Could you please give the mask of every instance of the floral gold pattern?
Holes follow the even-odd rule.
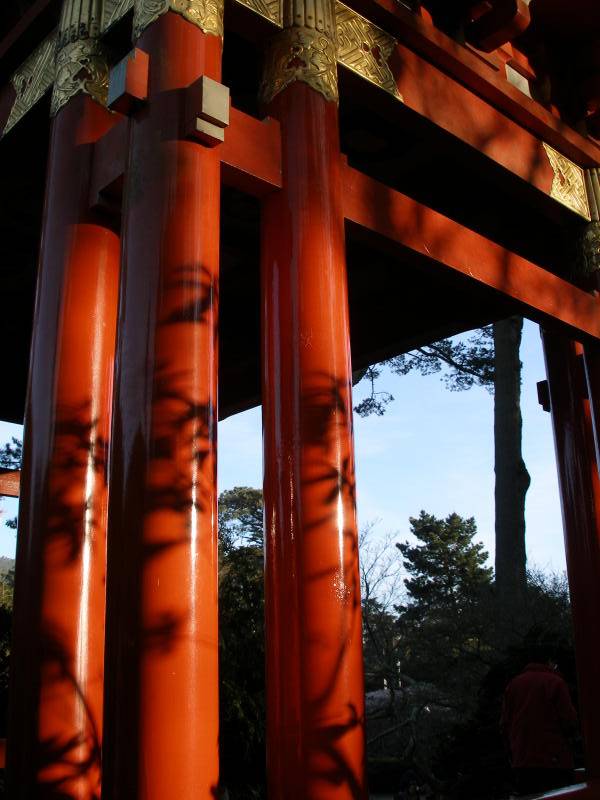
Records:
[[[329,36],[313,28],[293,27],[284,30],[278,35],[272,45],[267,59],[261,91],[262,102],[268,103],[285,88],[295,81],[302,81],[321,94],[327,101],[338,101],[337,69],[335,43]]]
[[[54,80],[55,68],[54,60],[56,48],[57,35],[54,31],[29,57],[11,77],[11,82],[16,93],[16,98],[5,126],[2,135],[6,134],[43,96],[50,88]]]
[[[224,5],[223,0],[135,0],[134,11],[133,37],[135,41],[147,27],[168,11],[172,11],[181,15],[187,20],[198,27],[205,33],[223,37],[223,15]]]
[[[585,182],[584,170],[544,142],[544,147],[554,174],[550,196],[573,211],[589,221],[591,217]]]
[[[108,92],[108,65],[101,45],[96,39],[84,39],[67,45],[58,52],[56,63],[56,74],[52,99],[51,114],[55,115],[70,99],[80,92],[86,93],[105,106]]]
[[[402,98],[397,88],[389,63],[389,59],[397,43],[394,38],[342,3],[336,2],[337,47],[337,60],[342,65],[401,100]]]

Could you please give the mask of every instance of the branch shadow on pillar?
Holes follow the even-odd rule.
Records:
[[[309,752],[305,754],[312,777],[323,786],[344,787],[347,797],[365,798],[364,777],[353,770],[351,754],[361,737],[364,720],[362,684],[362,660],[356,659],[356,638],[361,639],[361,608],[358,563],[358,543],[355,512],[356,491],[353,453],[348,444],[348,431],[352,432],[351,389],[349,381],[326,372],[313,371],[306,374],[301,399],[301,433],[304,449],[301,490],[304,497],[300,527],[302,539],[301,549],[314,553],[310,563],[299,566],[311,598],[309,606],[298,610],[305,618],[302,648],[310,649],[310,664],[320,663],[319,678],[311,680],[315,693],[302,701],[306,704],[302,712],[304,723],[311,732],[307,745]],[[333,613],[337,616],[339,628],[332,636],[330,628],[322,629],[314,604],[317,597],[323,600],[322,616],[327,616],[327,600],[331,597]],[[355,695],[355,702],[347,702],[349,681],[353,686],[349,696]],[[313,556],[318,549],[321,553],[318,562]],[[320,538],[324,546],[315,543]]]
[[[115,445],[111,479],[114,489],[109,530],[108,646],[106,663],[107,755],[105,762],[106,789],[111,797],[136,798],[141,790],[142,745],[139,736],[147,697],[142,703],[140,675],[148,670],[148,660],[159,666],[189,641],[192,614],[186,582],[195,580],[196,558],[202,560],[208,523],[194,515],[210,516],[213,504],[216,522],[216,468],[212,454],[216,448],[216,408],[211,391],[205,392],[211,340],[216,341],[217,326],[218,286],[210,269],[198,264],[184,264],[166,269],[157,285],[156,322],[151,355],[136,353],[135,373],[124,369],[122,380],[117,372],[117,397],[113,438]],[[128,405],[129,380],[142,382],[142,407]],[[180,592],[173,579],[174,563],[181,557],[186,565]],[[155,588],[151,610],[143,606],[152,584]],[[125,330],[120,345],[121,357],[127,345]],[[194,558],[187,551],[197,547]],[[217,796],[217,786],[210,789]]]
[[[59,408],[48,489],[46,528],[44,537],[46,558],[51,560],[53,574],[68,583],[77,582],[80,592],[94,591],[94,586],[84,585],[91,575],[69,573],[72,568],[76,571],[83,558],[82,551],[87,540],[91,553],[89,557],[96,567],[104,558],[96,549],[103,547],[101,504],[92,502],[100,484],[101,492],[106,491],[107,441],[98,431],[98,420],[93,417],[93,403],[89,401],[73,408]],[[44,697],[54,704],[62,702],[75,705],[77,711],[67,717],[76,716],[81,722],[81,728],[46,736],[40,731],[36,752],[37,796],[50,800],[64,800],[82,796],[77,786],[82,780],[89,788],[89,800],[100,798],[101,738],[97,716],[99,712],[87,695],[88,687],[81,685],[76,671],[78,654],[71,652],[64,642],[74,639],[72,631],[62,631],[48,618],[40,620],[40,667]],[[73,607],[74,623],[81,625],[78,633],[87,659],[89,642],[87,624],[79,622],[77,609]]]
[[[68,785],[83,778],[97,783],[97,788],[90,791],[89,800],[100,800],[101,739],[99,731],[91,708],[70,666],[71,659],[63,647],[60,632],[46,630],[42,640],[45,672],[51,674],[53,682],[60,687],[66,684],[75,694],[81,707],[84,721],[81,731],[76,731],[70,739],[62,740],[57,737],[49,737],[39,743],[37,764],[39,785],[37,795],[42,800],[70,800],[80,796],[79,792],[72,792]]]

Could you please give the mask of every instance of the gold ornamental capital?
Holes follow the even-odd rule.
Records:
[[[268,103],[285,88],[296,81],[304,82],[323,96],[327,101],[338,102],[337,55],[335,9],[333,0],[283,0],[283,30],[275,36],[267,55],[261,90],[261,98],[264,103]]]
[[[99,40],[102,23],[102,0],[64,0],[58,32],[55,68],[55,76],[51,107],[52,117],[73,97],[80,93],[86,93],[102,105],[106,104],[108,85],[108,62],[102,45]]]
[[[224,0],[135,0],[134,5],[133,38],[135,42],[147,27],[157,20],[162,15],[170,11],[180,15],[189,22],[195,25],[205,33],[223,38],[223,24]]]

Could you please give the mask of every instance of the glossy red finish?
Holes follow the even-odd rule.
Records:
[[[446,127],[478,148],[484,143],[487,154],[503,152],[503,158],[511,161],[511,151],[528,140],[519,137],[510,123],[502,130],[503,114],[551,145],[582,166],[593,166],[600,158],[600,146],[567,125],[538,102],[526,96],[506,80],[504,70],[491,68],[485,60],[445,34],[424,17],[414,13],[395,0],[350,0],[349,6],[396,37],[422,58],[412,58],[401,44],[394,72],[401,79],[400,90],[406,88],[417,101],[408,104],[436,123]],[[484,98],[490,106],[502,111],[497,123],[493,124],[493,114],[479,105],[476,98]],[[587,17],[563,13],[561,20],[563,28],[568,20],[587,22]],[[463,108],[463,102],[469,105],[465,118],[454,112],[457,107]],[[376,88],[365,82],[362,91],[370,91],[374,101]],[[479,141],[473,135],[477,129],[483,135]],[[482,125],[478,127],[478,113],[482,113]],[[560,3],[569,3],[574,0],[555,0]],[[595,3],[595,0],[580,0],[584,3]],[[518,153],[516,162],[523,161]],[[540,166],[531,161],[530,167]],[[508,144],[508,136],[514,140]]]
[[[264,201],[262,243],[263,275],[263,385],[266,557],[267,733],[269,796],[274,800],[366,798],[364,767],[364,699],[352,419],[350,346],[337,108],[303,83],[294,83],[275,99],[271,111],[282,123],[283,189]]]
[[[522,304],[527,315],[541,322],[550,319],[563,323],[572,333],[582,332],[600,339],[600,299],[451,219],[386,186],[345,164],[343,169],[344,197],[344,214],[349,221],[390,240],[453,271],[498,291]]]
[[[110,421],[120,255],[118,234],[87,210],[92,145],[116,120],[87,96],[78,96],[63,108],[53,123],[31,360],[30,382],[25,429],[25,458],[22,472],[15,605],[14,647],[8,761],[8,793],[11,798],[46,797],[51,790],[74,799],[86,800],[99,794],[102,726],[107,494],[106,469]]]
[[[218,779],[217,495],[216,482],[217,338],[220,178],[219,151],[181,137],[186,114],[184,89],[203,74],[220,79],[221,42],[170,11],[148,27],[136,45],[150,56],[149,103],[132,118],[128,173],[126,177],[123,243],[123,286],[121,295],[110,516],[108,645],[107,650],[107,717],[106,785],[110,798],[201,800],[215,796]]]
[[[566,554],[574,628],[579,690],[579,712],[586,753],[586,774],[589,780],[600,780],[600,684],[598,677],[600,653],[600,478],[594,443],[591,412],[581,347],[574,342],[546,331],[543,338],[552,411],[562,504]],[[594,398],[599,385],[598,354],[589,352],[587,361],[588,375]]]

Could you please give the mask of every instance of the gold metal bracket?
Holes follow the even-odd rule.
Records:
[[[57,39],[57,34],[55,30],[51,35],[47,37],[13,74],[11,78],[11,83],[16,93],[16,97],[1,135],[8,133],[43,96],[51,88],[55,74],[55,55]]]
[[[336,1],[335,14],[336,18],[337,56],[338,63],[394,96],[397,100],[402,100],[389,64],[389,60],[397,44],[396,39],[342,3]]]
[[[108,85],[108,64],[104,48],[99,39],[102,19],[102,0],[64,0],[59,26],[56,58],[54,87],[51,108],[51,116],[55,115],[71,98],[80,93],[86,93],[102,105],[106,104]]]
[[[187,89],[188,122],[186,126],[185,135],[201,142],[210,148],[224,142],[225,130],[229,126],[230,103],[230,95],[229,88],[207,76],[203,76]]]
[[[554,173],[550,196],[588,221],[591,221],[590,207],[587,195],[584,170],[566,157],[547,144],[543,143],[544,148]]]
[[[108,90],[108,81],[109,71],[107,61],[102,44],[97,39],[85,39],[68,44],[59,50],[56,59],[56,73],[50,114],[54,116],[68,101],[79,93],[86,93],[102,105],[106,105]]]
[[[318,30],[301,27],[286,28],[278,34],[270,49],[265,66],[263,82],[261,88],[261,98],[264,103],[268,103],[285,88],[295,81],[304,82],[323,96],[326,100],[337,102],[338,92],[335,45],[333,39]]]
[[[162,15],[170,11],[180,14],[188,21],[198,27],[205,33],[223,37],[223,22],[224,0],[135,0],[134,5],[133,40],[137,41],[142,32]]]
[[[249,9],[278,28],[283,28],[282,17],[282,6],[280,0],[236,0],[237,3]]]

